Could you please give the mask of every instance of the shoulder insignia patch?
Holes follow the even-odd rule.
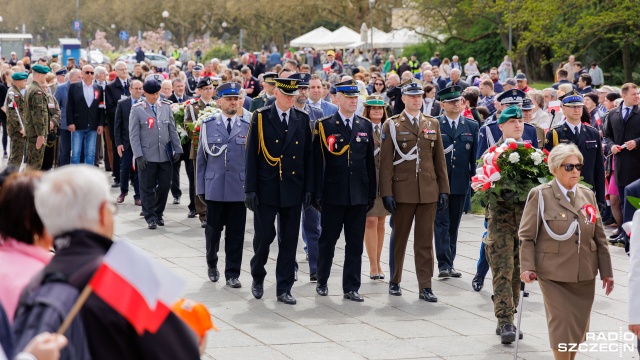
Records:
[[[333,116],[331,115],[327,116],[326,116],[317,120],[318,121],[323,121],[331,118]]]
[[[266,105],[268,106],[265,106],[255,110],[255,112],[261,112],[267,110],[271,108],[271,105]]]
[[[294,109],[307,115],[308,115],[308,112],[303,109],[300,109],[294,106],[294,107],[291,108]]]
[[[132,107],[137,107],[141,106],[144,102],[140,101],[136,102]]]

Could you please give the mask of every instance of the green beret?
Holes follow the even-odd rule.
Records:
[[[41,74],[46,74],[50,72],[51,71],[49,67],[44,65],[36,64],[31,67],[33,71],[34,71]]]
[[[497,123],[500,124],[504,123],[513,118],[519,119],[523,119],[523,115],[522,111],[520,107],[516,105],[513,105],[503,110],[498,119]]]
[[[13,80],[19,81],[21,80],[25,80],[28,78],[28,74],[25,72],[14,72],[11,76]]]

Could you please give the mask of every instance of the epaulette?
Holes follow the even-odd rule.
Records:
[[[271,108],[271,105],[266,105],[268,106],[265,106],[255,110],[254,112],[261,112],[267,110]]]
[[[168,105],[172,105],[173,103],[170,101],[166,99],[162,99],[161,102]]]
[[[582,125],[586,126],[588,128],[592,129],[596,131],[599,131],[596,128],[591,125],[586,123],[582,123]]]
[[[243,116],[240,116],[240,121],[244,122],[248,124],[252,123],[251,122],[251,117],[248,118],[248,119]]]
[[[331,118],[333,115],[328,115],[330,116],[326,116],[319,119],[316,121],[323,121]]]
[[[565,124],[563,123],[561,124],[559,124],[552,127],[551,130],[554,130],[560,128]]]
[[[388,118],[388,120],[392,120],[400,117],[402,113],[398,114],[397,114]]]
[[[135,103],[131,108],[140,106],[145,103],[143,101],[139,101]]]
[[[356,116],[363,120],[370,122],[371,122],[371,120],[367,118],[356,114]]]
[[[294,106],[295,107],[291,107],[294,109],[307,115],[308,115],[308,112],[303,109],[300,109]]]
[[[524,124],[525,126],[529,126],[535,128],[536,126],[532,124],[528,123],[525,122]]]

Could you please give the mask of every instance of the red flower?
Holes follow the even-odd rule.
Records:
[[[489,153],[491,153],[495,151],[496,150],[496,146],[491,146],[489,149]]]
[[[509,144],[509,149],[513,150],[517,150],[518,148],[518,147],[517,143],[512,142],[512,143]]]
[[[524,145],[525,149],[531,149],[532,147],[533,146],[529,143],[525,143]]]
[[[548,156],[549,155],[549,151],[546,149],[544,149],[542,150],[545,155]]]
[[[199,132],[200,130],[200,126],[196,126],[195,128],[196,129],[194,130]]]
[[[548,158],[546,156],[543,160],[543,162],[547,163],[548,162]]]

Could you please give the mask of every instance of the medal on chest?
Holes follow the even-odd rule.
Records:
[[[148,119],[149,129],[152,129],[155,123],[155,119],[153,117],[149,117]]]

